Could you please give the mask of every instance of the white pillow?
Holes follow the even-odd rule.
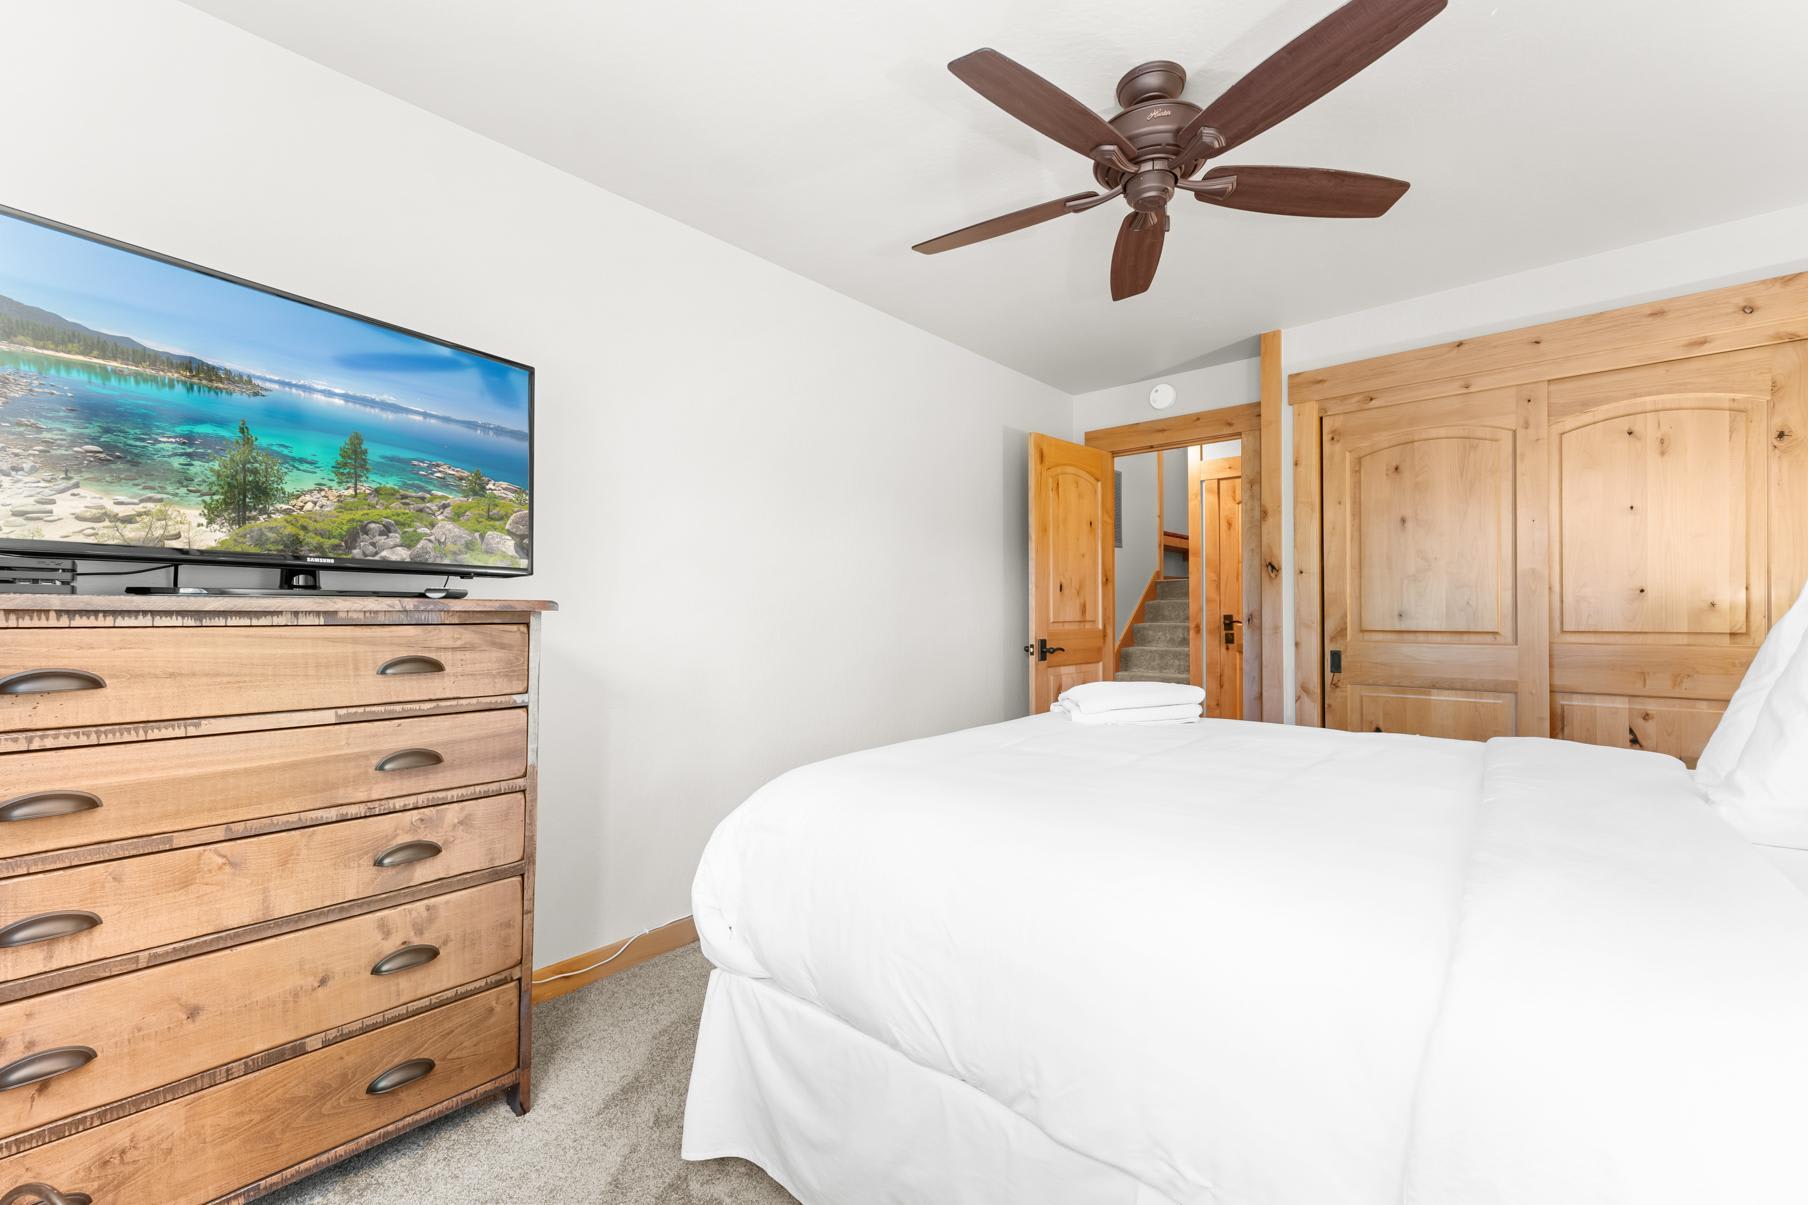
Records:
[[[1710,796],[1719,812],[1751,841],[1761,844],[1808,850],[1808,642],[1803,643],[1785,666],[1757,715],[1749,740],[1736,765]]]
[[[1808,632],[1808,587],[1787,613],[1771,628],[1698,761],[1694,779],[1699,787],[1711,797],[1736,766],[1751,738],[1763,705]]]

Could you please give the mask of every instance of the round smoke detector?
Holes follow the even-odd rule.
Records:
[[[1164,382],[1156,384],[1150,391],[1149,398],[1150,405],[1157,410],[1165,410],[1173,405],[1177,396],[1175,388],[1170,384]]]

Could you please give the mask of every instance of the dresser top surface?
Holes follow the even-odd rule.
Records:
[[[551,612],[558,604],[545,600],[498,598],[445,599],[333,596],[319,598],[234,596],[64,595],[0,593],[0,627],[35,626],[46,621],[65,623],[79,615],[101,623],[123,623],[142,618],[167,622],[173,617],[189,615],[214,619],[236,615],[266,619],[282,615],[312,616],[331,615],[442,615],[448,613],[473,617],[485,613]]]

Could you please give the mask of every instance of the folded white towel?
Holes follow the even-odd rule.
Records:
[[[1125,708],[1088,714],[1069,701],[1057,701],[1051,708],[1051,712],[1064,713],[1076,723],[1090,725],[1122,725],[1191,723],[1201,718],[1202,709],[1199,703],[1191,703],[1139,708]]]
[[[1069,688],[1059,696],[1060,701],[1073,703],[1078,711],[1089,715],[1112,711],[1188,704],[1199,705],[1204,701],[1204,689],[1194,685],[1156,682],[1093,682]]]

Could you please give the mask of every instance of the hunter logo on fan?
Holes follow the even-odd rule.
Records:
[[[1172,110],[1163,108],[1154,110],[1145,115],[1145,120],[1150,120],[1163,117],[1172,116]]]

